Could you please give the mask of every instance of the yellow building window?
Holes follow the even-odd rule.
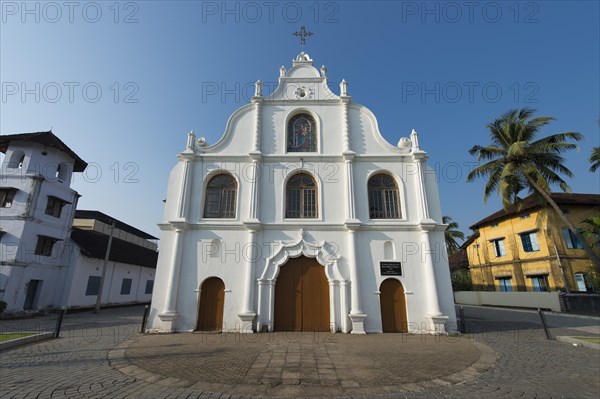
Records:
[[[523,233],[520,233],[520,236],[523,247],[524,252],[532,252],[539,251],[539,245],[536,232],[527,232]]]
[[[511,279],[511,277],[500,277],[502,278],[497,278],[498,284],[499,282],[499,287],[501,292],[512,292]]]
[[[501,257],[506,255],[505,247],[504,243],[504,239],[500,239],[496,239],[491,241],[491,242],[494,247],[494,249],[496,257]]]
[[[533,291],[536,292],[547,292],[548,290],[548,286],[547,275],[534,275],[528,277],[531,279]]]
[[[569,249],[581,249],[583,248],[583,244],[581,242],[573,232],[568,227],[564,227],[560,230],[562,230],[563,238],[565,242],[566,247]]]

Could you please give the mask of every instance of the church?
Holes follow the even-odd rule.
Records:
[[[214,144],[191,133],[170,175],[161,231],[161,244],[147,332],[223,331],[227,332],[324,331],[359,334],[389,332],[440,334],[456,331],[456,319],[444,238],[444,226],[435,175],[427,165],[427,153],[421,149],[417,132],[413,130],[408,137],[399,137],[397,145],[392,145],[380,134],[376,117],[369,109],[352,101],[345,79],[340,84],[339,95],[329,90],[326,66],[317,69],[308,53],[302,52],[293,60],[291,68],[280,67],[277,89],[265,96],[258,80],[251,102],[236,110],[227,122],[223,136]]]

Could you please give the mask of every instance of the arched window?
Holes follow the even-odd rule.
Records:
[[[236,198],[237,184],[233,177],[228,174],[218,174],[210,179],[207,185],[206,192],[204,215],[205,218],[236,218]]]
[[[287,132],[287,152],[317,152],[316,125],[314,118],[308,114],[298,114],[291,118],[288,123]]]
[[[286,218],[317,218],[318,214],[317,210],[316,187],[315,181],[309,174],[303,173],[298,173],[288,180],[286,188]]]
[[[376,174],[369,179],[368,184],[369,210],[370,219],[397,219],[401,218],[398,189],[397,186],[393,178],[386,174]]]
[[[20,151],[14,151],[11,156],[7,166],[8,168],[21,169],[23,168],[25,157],[24,152],[19,150]]]

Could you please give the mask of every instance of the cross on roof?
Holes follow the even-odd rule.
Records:
[[[308,31],[306,31],[305,26],[301,26],[301,27],[300,31],[296,32],[293,33],[294,36],[300,37],[300,43],[303,47],[305,45],[306,37],[311,36],[315,33]]]

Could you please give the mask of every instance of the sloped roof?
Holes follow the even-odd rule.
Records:
[[[113,238],[109,260],[112,261],[136,265],[153,268],[156,268],[158,256],[158,252],[152,250],[117,238]],[[99,259],[104,259],[108,243],[109,236],[96,231],[73,228],[71,235],[72,240],[80,247],[83,254],[88,257]]]
[[[517,209],[513,209],[507,210],[503,209],[498,211],[470,226],[470,229],[476,229],[487,224],[535,209],[543,207],[547,205],[543,199],[535,195],[531,195],[521,200],[521,206]],[[600,195],[596,194],[557,193],[551,193],[551,197],[559,206],[563,205],[596,206],[600,206]]]
[[[140,237],[144,239],[153,240],[157,240],[158,238],[127,224],[116,219],[99,211],[91,210],[76,210],[75,215],[75,219],[93,219],[98,220],[106,224],[110,225],[114,219],[115,223],[115,227],[119,229]]]
[[[63,142],[55,135],[50,131],[45,132],[22,133],[18,134],[4,135],[0,136],[0,152],[6,153],[8,146],[11,141],[22,141],[33,142],[45,145],[45,146],[57,149],[64,152],[74,159],[74,172],[83,172],[87,166],[87,162],[83,160]]]
[[[475,232],[475,233],[467,237],[467,238],[460,247],[461,249],[465,249],[480,236],[479,232]]]
[[[469,269],[469,263],[466,249],[461,248],[458,250],[449,257],[449,267],[451,272],[453,272],[462,269]]]

